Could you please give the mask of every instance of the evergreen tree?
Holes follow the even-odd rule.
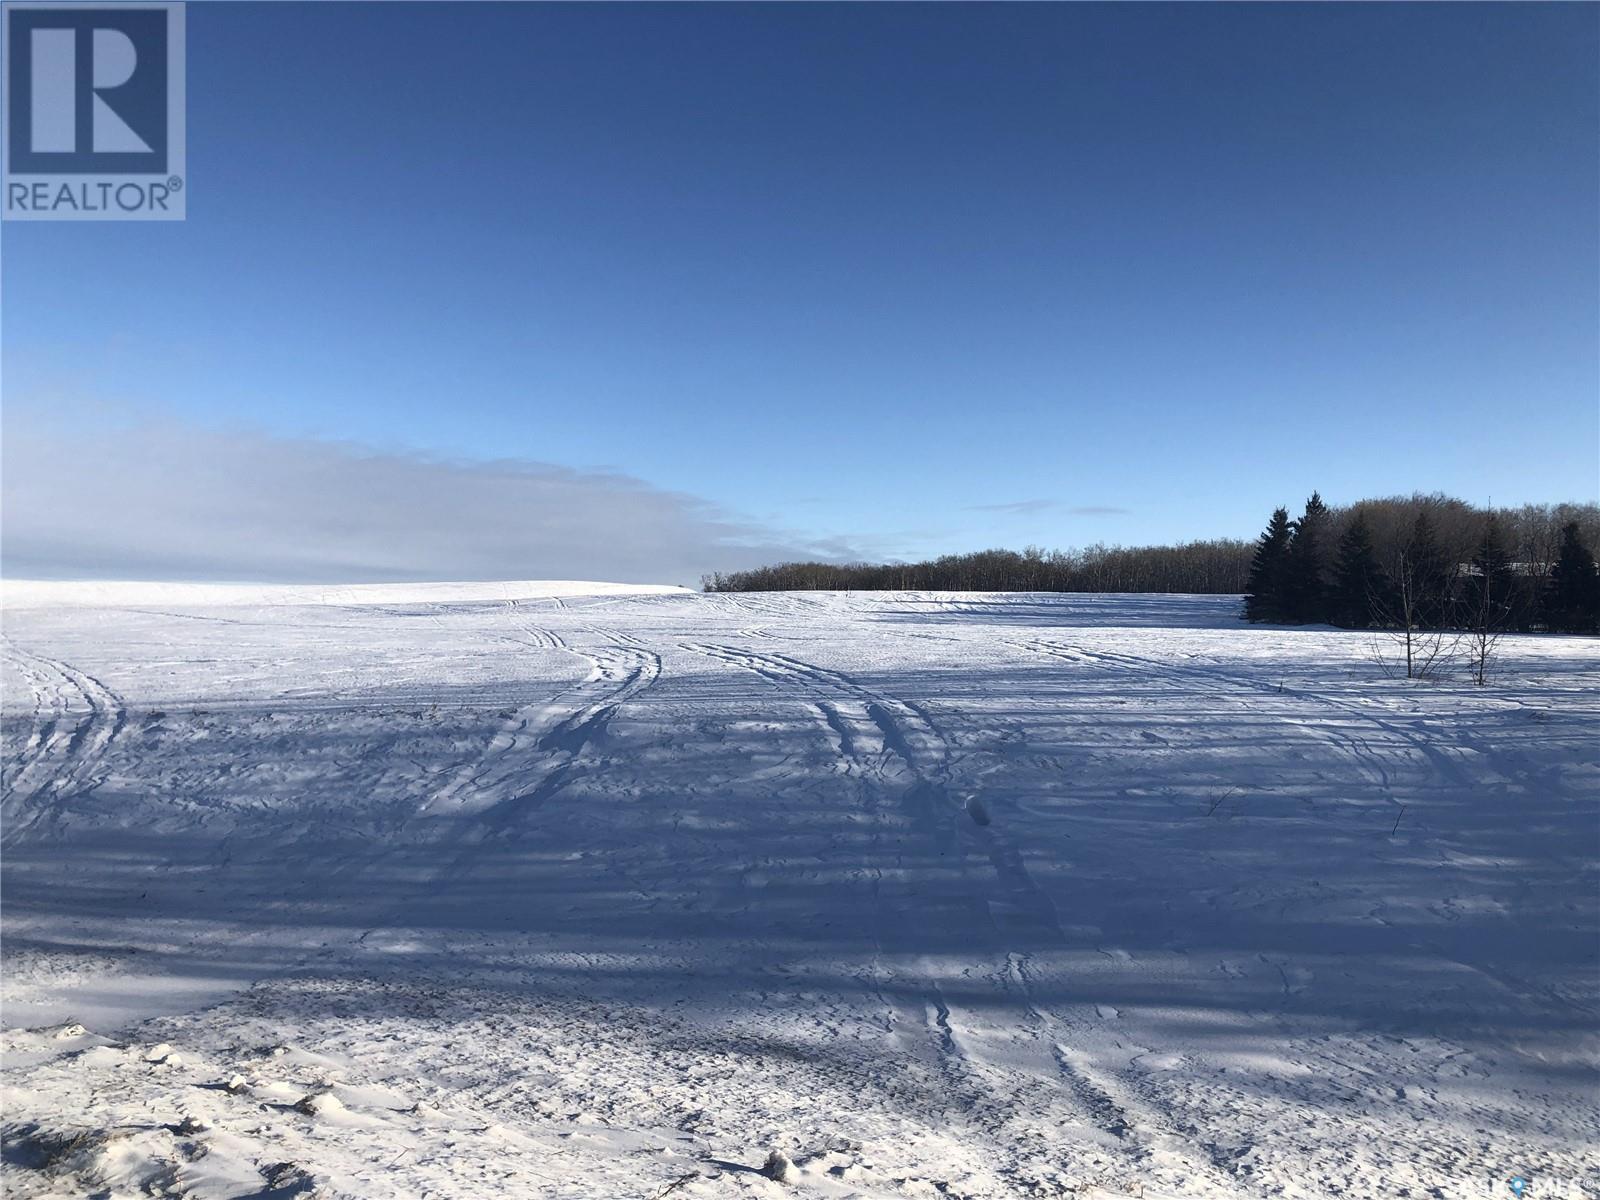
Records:
[[[1357,508],[1340,540],[1334,574],[1332,623],[1348,628],[1364,629],[1372,624],[1374,604],[1381,610],[1385,607],[1385,584],[1365,511]]]
[[[1484,522],[1473,557],[1471,574],[1466,581],[1464,601],[1471,678],[1481,687],[1487,683],[1499,639],[1514,623],[1514,603],[1517,597],[1517,579],[1498,516],[1491,512]]]
[[[1600,633],[1600,578],[1592,551],[1582,543],[1578,522],[1568,522],[1563,527],[1558,559],[1551,573],[1546,594],[1546,608],[1549,626],[1553,631],[1576,633]]]
[[[1475,588],[1486,599],[1480,604],[1492,611],[1503,610],[1508,613],[1515,595],[1517,580],[1506,541],[1502,524],[1497,514],[1491,512],[1485,522],[1473,560],[1473,566],[1476,579]]]
[[[1329,543],[1329,514],[1318,493],[1314,492],[1308,500],[1302,517],[1294,523],[1285,570],[1286,607],[1288,619],[1296,623],[1325,622],[1331,618],[1331,591],[1327,580],[1331,547]]]
[[[1285,620],[1285,571],[1291,537],[1291,530],[1287,510],[1281,507],[1275,510],[1267,527],[1258,540],[1250,569],[1245,606],[1245,617],[1252,622]]]
[[[1405,551],[1414,596],[1418,627],[1436,629],[1446,626],[1453,606],[1452,591],[1456,572],[1439,540],[1433,521],[1426,509],[1417,514]]]

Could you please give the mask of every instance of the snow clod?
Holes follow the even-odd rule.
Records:
[[[299,1165],[289,1162],[279,1162],[260,1168],[260,1175],[275,1194],[288,1195],[296,1195],[311,1192],[316,1188],[316,1180],[313,1175]]]
[[[783,1184],[795,1182],[795,1165],[785,1153],[777,1149],[771,1149],[761,1170],[761,1174],[774,1181]]]
[[[304,1097],[293,1106],[296,1110],[309,1116],[322,1117],[341,1114],[345,1111],[345,1107],[339,1099],[330,1093],[311,1093]]]

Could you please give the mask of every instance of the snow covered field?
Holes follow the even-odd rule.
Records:
[[[1495,685],[1406,685],[1376,671],[1365,634],[1243,627],[1227,597],[605,593],[581,585],[245,590],[10,588],[4,618],[4,1178],[7,1195],[589,1197],[1496,1196],[1520,1173],[1539,1197],[1600,1189],[1599,643],[1582,639],[1508,638]],[[771,1148],[793,1160],[787,1184],[756,1173]]]

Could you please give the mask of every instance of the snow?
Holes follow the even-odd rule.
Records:
[[[578,596],[648,594],[686,594],[685,588],[669,585],[649,585],[578,581],[517,581],[363,584],[328,586],[129,581],[59,581],[7,580],[0,584],[0,601],[6,608],[115,607],[162,605],[205,607],[291,605],[369,606],[386,604],[494,601],[518,602],[523,600]]]
[[[863,594],[718,595],[586,584],[437,584],[339,588],[11,583],[4,590],[4,1184],[8,1196],[875,1197],[1496,1195],[1519,1173],[1550,1197],[1600,1188],[1598,889],[1600,644],[1591,638],[1507,637],[1493,685],[1403,683],[1380,672],[1363,633],[1245,627],[1228,597]]]

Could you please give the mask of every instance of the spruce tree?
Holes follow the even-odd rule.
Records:
[[[1418,625],[1422,628],[1440,628],[1445,626],[1453,605],[1452,591],[1455,573],[1447,555],[1440,543],[1431,517],[1425,508],[1417,515],[1405,550]]]
[[[1332,623],[1348,628],[1365,629],[1373,622],[1373,604],[1384,605],[1384,583],[1365,510],[1357,509],[1340,540],[1334,574]]]
[[[1275,510],[1268,525],[1258,540],[1250,570],[1245,603],[1245,618],[1254,622],[1285,620],[1285,571],[1291,534],[1287,510],[1281,507]]]
[[[1506,547],[1503,527],[1498,514],[1490,513],[1485,522],[1473,560],[1474,571],[1478,581],[1478,590],[1485,596],[1490,607],[1509,611],[1516,588],[1516,576],[1509,551]]]
[[[1484,523],[1472,561],[1472,573],[1466,582],[1465,609],[1471,654],[1471,672],[1475,682],[1481,686],[1486,683],[1492,657],[1500,636],[1514,625],[1517,579],[1498,516],[1491,512]]]
[[[1562,538],[1558,559],[1547,584],[1546,607],[1550,629],[1557,632],[1580,633],[1600,633],[1600,574],[1597,570],[1593,552],[1582,542],[1578,522],[1567,522],[1562,529]]]
[[[1288,619],[1296,623],[1327,622],[1331,616],[1331,593],[1327,580],[1330,553],[1329,536],[1329,514],[1318,493],[1314,492],[1307,502],[1303,515],[1294,525],[1286,565],[1286,604]]]

